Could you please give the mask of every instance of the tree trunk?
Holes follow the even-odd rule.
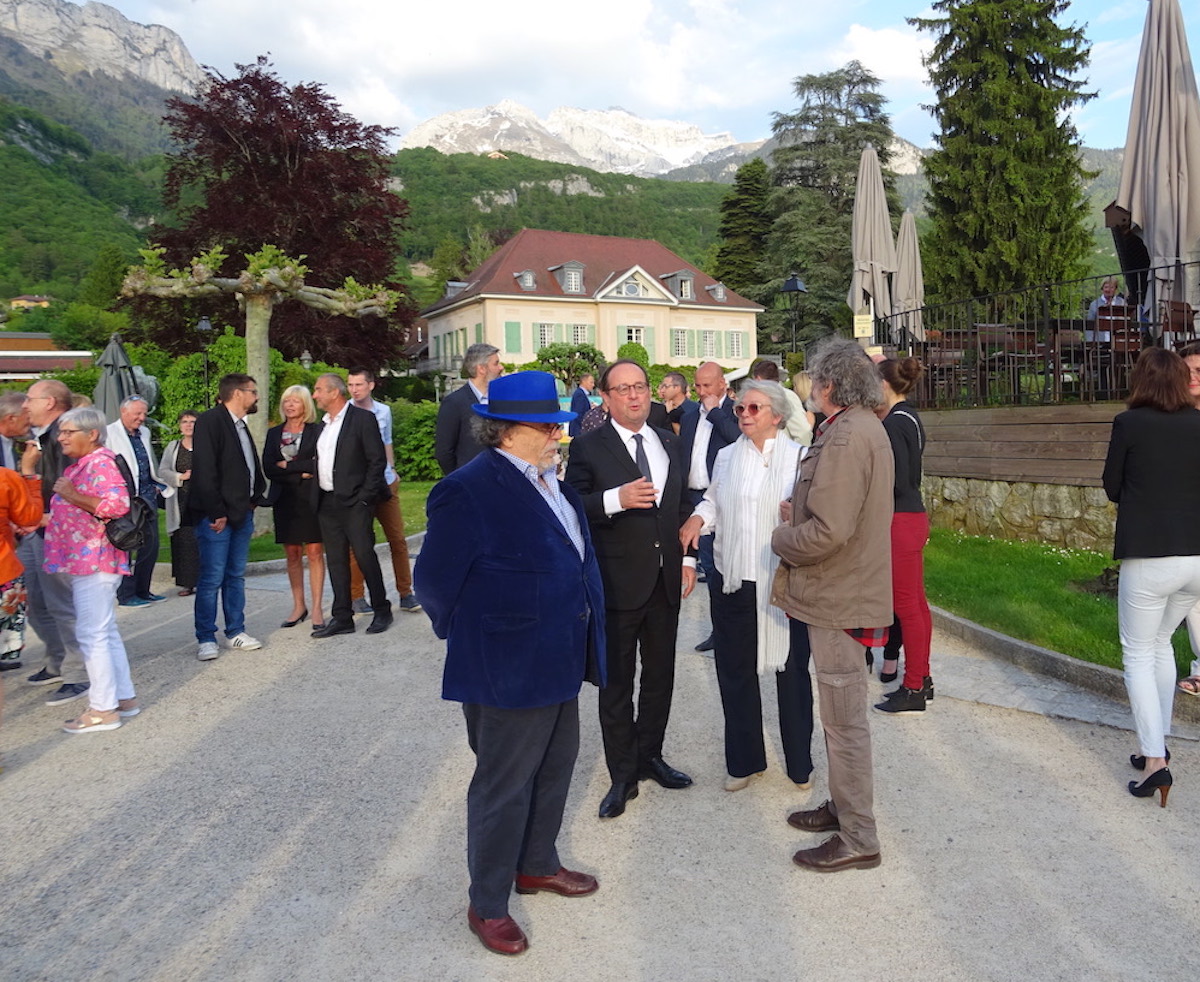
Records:
[[[258,412],[247,417],[248,428],[260,455],[264,445],[266,432],[268,428],[274,396],[270,389],[269,329],[275,298],[273,293],[258,292],[245,295],[247,373],[256,379],[258,394]],[[271,516],[269,508],[258,508],[255,513],[255,533],[261,534],[269,529]]]

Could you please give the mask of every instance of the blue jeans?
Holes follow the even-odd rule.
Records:
[[[199,550],[200,570],[195,596],[194,617],[196,638],[201,643],[216,641],[216,611],[218,590],[221,595],[226,637],[231,638],[243,632],[245,625],[245,597],[244,576],[253,529],[253,513],[249,513],[238,527],[229,522],[220,533],[214,532],[208,519],[200,517],[195,526],[195,534]]]

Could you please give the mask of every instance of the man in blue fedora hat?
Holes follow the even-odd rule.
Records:
[[[559,407],[553,376],[528,370],[493,380],[487,405],[475,404],[475,435],[485,450],[436,484],[427,501],[428,532],[415,569],[415,585],[438,636],[448,641],[442,698],[463,703],[468,741],[478,761],[468,792],[467,854],[470,879],[469,927],[492,952],[514,955],[525,951],[529,941],[507,911],[511,890],[581,896],[598,889],[595,877],[563,868],[555,847],[579,745],[578,694],[584,680],[603,686],[605,679],[604,591],[580,496],[556,478],[562,424],[576,418]]]

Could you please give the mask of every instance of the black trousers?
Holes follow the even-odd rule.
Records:
[[[486,919],[507,916],[509,896],[517,873],[539,877],[556,873],[561,865],[556,846],[579,745],[579,719],[577,698],[568,702],[529,709],[504,709],[476,704],[463,704],[469,745],[476,756],[476,767],[467,795],[467,848],[470,879],[470,902],[479,916]]]
[[[607,649],[607,685],[598,693],[599,715],[607,765],[613,782],[637,782],[639,767],[649,759],[661,755],[673,694],[676,640],[679,614],[679,602],[670,603],[661,572],[648,603],[635,610],[606,610]],[[634,692],[639,650],[641,666],[636,716],[634,708]]]
[[[733,594],[723,594],[723,579],[718,570],[710,582],[713,619],[715,665],[725,722],[725,751],[727,771],[733,777],[744,777],[766,769],[760,683],[757,671],[757,620],[756,583],[746,582]],[[806,623],[789,619],[790,651],[784,671],[774,672],[781,736],[787,772],[793,783],[808,782],[813,768],[811,753],[813,726],[812,680],[809,672],[810,646]]]
[[[373,611],[377,614],[390,612],[391,606],[387,597],[380,566],[376,555],[373,528],[374,508],[359,504],[347,508],[338,503],[333,492],[320,491],[318,515],[333,594],[331,613],[332,620],[339,623],[351,622],[353,618],[349,556],[351,549],[363,575]]]
[[[132,564],[132,575],[122,578],[117,591],[118,602],[124,602],[136,597],[147,597],[151,595],[151,583],[159,549],[158,512],[155,504],[151,503],[151,519],[146,528],[147,534],[146,541],[142,548],[138,550]]]

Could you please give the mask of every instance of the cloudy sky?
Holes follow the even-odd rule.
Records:
[[[257,4],[239,0],[106,0],[133,21],[166,25],[181,35],[195,59],[225,74],[269,51],[278,72],[287,82],[320,82],[361,121],[397,127],[401,133],[436,114],[514,99],[543,117],[560,104],[595,110],[618,106],[645,118],[688,120],[710,133],[729,132],[740,142],[769,136],[771,112],[794,108],[791,80],[799,75],[829,71],[856,57],[881,78],[897,134],[928,147],[934,123],[920,105],[932,101],[920,59],[930,40],[907,25],[904,17],[929,15],[918,2],[895,0],[610,0],[599,4],[536,0],[397,3],[393,0],[271,0]],[[1074,0],[1064,20],[1081,24],[1093,47],[1087,83],[1099,95],[1075,115],[1086,145],[1103,149],[1123,144],[1147,0]],[[1194,57],[1200,57],[1200,1],[1181,0]]]

